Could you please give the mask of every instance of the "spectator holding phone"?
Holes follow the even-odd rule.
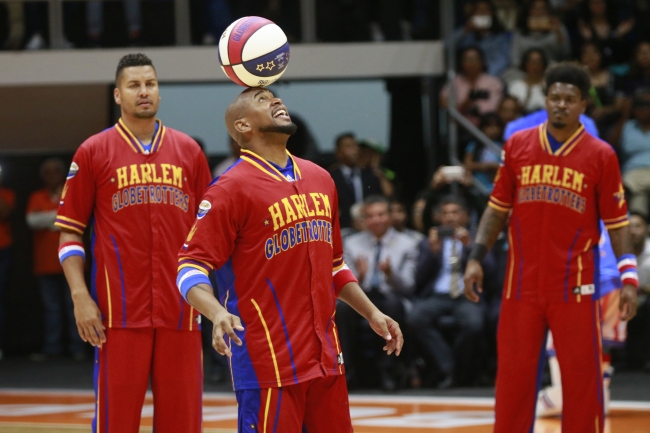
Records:
[[[549,0],[531,0],[524,8],[519,20],[513,39],[511,57],[513,66],[520,66],[520,62],[524,53],[533,48],[541,49],[546,55],[549,62],[559,62],[569,57],[571,53],[568,33],[566,28],[557,17],[552,15]]]
[[[406,320],[427,362],[437,366],[440,374],[439,388],[448,388],[455,384],[462,385],[471,384],[476,377],[461,375],[468,372],[477,372],[476,364],[480,350],[484,325],[484,305],[480,303],[473,303],[461,296],[464,287],[462,277],[469,253],[472,241],[470,233],[466,227],[469,221],[466,202],[458,196],[448,195],[441,200],[437,210],[441,225],[430,229],[427,238],[420,242],[415,278],[416,297],[411,311]],[[443,317],[448,318],[458,330],[451,345],[443,337],[442,329],[445,325]]]
[[[457,107],[460,112],[477,126],[481,115],[490,112],[496,111],[503,97],[504,86],[500,79],[488,74],[484,55],[480,48],[474,46],[463,49],[458,57],[457,74],[453,83]],[[441,91],[440,103],[443,108],[447,108],[449,97],[449,88],[447,84]]]

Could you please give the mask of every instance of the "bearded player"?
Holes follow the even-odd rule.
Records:
[[[369,301],[343,260],[338,214],[338,201],[335,185],[329,174],[311,162],[291,156],[286,149],[287,140],[296,130],[284,105],[268,89],[252,88],[241,93],[226,111],[226,124],[230,134],[242,147],[240,159],[211,185],[201,203],[196,223],[179,255],[178,287],[186,300],[214,323],[213,345],[218,352],[229,356],[238,405],[239,432],[257,431],[291,433],[352,432],[342,355],[334,316],[337,298],[347,303],[368,320],[374,331],[386,340],[385,351],[399,355],[403,342],[399,325],[381,312]],[[207,274],[217,269],[218,301],[214,295]]]
[[[81,338],[96,347],[94,376],[96,399],[93,433],[138,433],[145,394],[150,382],[154,399],[154,430],[158,433],[201,432],[202,363],[199,313],[184,302],[174,285],[176,254],[193,222],[199,199],[210,181],[209,169],[205,157],[196,142],[185,134],[164,126],[155,118],[160,100],[156,72],[150,59],[141,54],[131,54],[122,58],[117,67],[114,97],[121,110],[121,118],[115,126],[91,137],[82,144],[75,154],[64,190],[56,225],[61,228],[59,256],[72,293],[76,321]],[[91,225],[91,244],[93,260],[90,292],[84,280],[84,248],[81,235]]]
[[[480,224],[475,245],[470,255],[465,276],[466,297],[477,302],[483,276],[480,262],[503,228],[508,215],[512,211],[508,228],[509,252],[498,333],[498,370],[496,388],[495,433],[531,431],[534,423],[537,394],[543,368],[547,330],[552,332],[562,376],[563,411],[562,431],[602,433],[604,421],[599,308],[598,244],[600,237],[599,219],[604,220],[621,273],[622,285],[619,305],[622,321],[635,316],[638,280],[628,227],[627,210],[618,162],[612,147],[588,134],[578,119],[586,107],[590,81],[585,71],[578,66],[563,64],[548,70],[546,77],[548,122],[516,134],[505,144],[503,163],[498,172],[494,190]]]

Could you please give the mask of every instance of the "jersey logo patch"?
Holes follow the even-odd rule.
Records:
[[[69,172],[67,176],[67,180],[69,180],[73,178],[78,172],[79,171],[79,167],[77,163],[73,162],[72,161]]]
[[[198,219],[202,219],[209,212],[211,208],[211,204],[208,200],[204,200],[200,203],[197,217]]]
[[[338,365],[343,365],[344,363],[343,357],[343,353],[339,353],[338,355],[337,353],[337,359]]]

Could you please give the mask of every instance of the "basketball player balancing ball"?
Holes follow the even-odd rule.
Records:
[[[225,30],[220,39],[218,47],[219,60],[222,68],[228,77],[234,82],[242,86],[251,87],[269,86],[280,78],[288,66],[290,49],[287,38],[281,28],[271,21],[260,17],[250,16],[241,18],[234,22]]]

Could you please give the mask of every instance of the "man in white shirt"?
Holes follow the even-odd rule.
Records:
[[[411,294],[414,286],[414,276],[417,257],[417,242],[410,236],[396,231],[391,225],[389,205],[389,201],[381,195],[368,196],[364,201],[364,214],[365,230],[347,237],[344,243],[344,259],[357,278],[360,285],[376,306],[399,323],[404,320],[404,303],[407,295]],[[380,347],[380,339],[368,344],[361,331],[361,322],[357,313],[345,303],[338,303],[336,315],[342,348],[345,357],[346,374],[354,387],[360,359],[363,351],[368,352]],[[394,360],[384,360],[381,366],[382,380],[382,388],[389,390],[394,389],[396,385],[392,373]]]

